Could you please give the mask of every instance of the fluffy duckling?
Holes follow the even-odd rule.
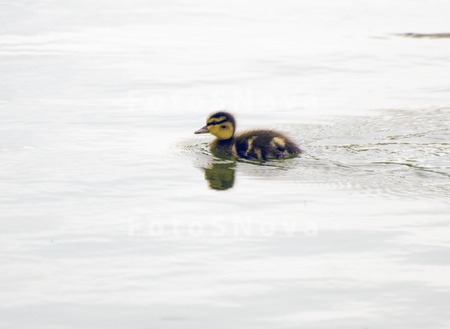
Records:
[[[272,159],[279,159],[298,156],[301,152],[300,148],[291,140],[279,132],[271,130],[252,130],[243,132],[235,135],[236,123],[234,117],[230,113],[221,111],[213,114],[208,117],[206,125],[195,132],[195,134],[210,133],[217,138],[210,144],[212,151],[216,154],[255,160],[264,161]]]

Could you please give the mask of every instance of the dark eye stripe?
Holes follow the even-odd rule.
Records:
[[[228,119],[224,119],[224,120],[216,122],[207,123],[207,126],[213,125],[217,125],[228,121]]]

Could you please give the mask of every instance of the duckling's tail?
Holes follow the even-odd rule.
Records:
[[[277,157],[285,157],[287,156],[292,157],[297,156],[302,153],[302,151],[298,145],[294,142],[288,138],[284,137],[274,137],[272,141],[273,144],[278,151],[279,152],[279,156]]]
[[[289,155],[296,156],[301,155],[299,154],[303,153],[302,149],[295,143],[289,140],[287,140],[285,147],[286,150]]]

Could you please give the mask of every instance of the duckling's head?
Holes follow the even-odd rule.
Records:
[[[206,125],[195,132],[195,134],[210,133],[215,136],[220,140],[226,140],[232,138],[234,134],[235,130],[235,119],[230,113],[226,112],[218,112],[209,116],[206,122]]]

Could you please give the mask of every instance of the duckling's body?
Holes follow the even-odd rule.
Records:
[[[211,144],[211,150],[215,154],[254,160],[266,161],[272,159],[279,159],[298,156],[301,152],[300,148],[290,139],[280,132],[272,130],[252,130],[243,132],[235,135],[235,129],[236,125],[234,117],[230,113],[224,112],[218,112],[211,115],[207,120],[207,125],[195,132],[196,134],[205,133],[210,133],[217,137]]]

